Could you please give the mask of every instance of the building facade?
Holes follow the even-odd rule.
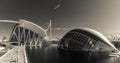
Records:
[[[70,31],[63,37],[58,45],[58,48],[63,50],[78,51],[84,51],[99,52],[105,52],[114,53],[118,53],[119,51],[105,36],[98,32],[92,29],[88,28],[84,28],[80,29],[74,29]]]

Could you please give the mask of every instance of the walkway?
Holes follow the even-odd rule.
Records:
[[[1,57],[0,58],[0,63],[27,63],[27,61],[25,60],[27,60],[26,56],[26,52],[24,46],[15,46],[15,47],[6,53]]]

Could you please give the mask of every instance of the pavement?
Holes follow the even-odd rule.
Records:
[[[2,56],[0,58],[0,63],[26,63],[25,60],[26,60],[25,56],[24,52],[25,54],[24,50],[25,51],[23,46],[15,46],[14,48],[10,50]]]

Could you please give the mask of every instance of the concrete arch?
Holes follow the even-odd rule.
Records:
[[[18,42],[19,44],[20,46],[20,44],[31,45],[35,45],[39,46],[41,43],[42,41],[43,43],[44,39],[47,35],[46,31],[41,27],[40,26],[36,24],[26,20],[20,19],[19,21],[7,20],[0,20],[0,22],[10,23],[14,23],[15,24],[13,28],[8,41],[13,42]]]

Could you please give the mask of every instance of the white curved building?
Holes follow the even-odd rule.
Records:
[[[61,40],[58,47],[60,47],[58,48],[64,50],[79,51],[85,51],[98,52],[102,52],[115,53],[119,53],[119,51],[106,37],[97,31],[94,30],[89,28],[82,28],[80,29],[74,29],[68,32]]]
[[[7,41],[14,42],[19,42],[19,44],[27,44],[32,45],[30,44],[37,45],[41,44],[42,41],[43,43],[44,38],[47,37],[47,33],[46,32],[43,28],[36,24],[26,20],[20,19],[19,21],[5,20],[0,20],[0,26],[1,24],[3,27],[6,27],[5,29],[3,28],[0,29],[4,30],[3,32],[4,35],[3,36],[5,36],[7,39]],[[6,31],[7,28],[8,26],[9,31]],[[4,22],[4,24],[7,24],[5,26],[2,25]],[[5,34],[4,33],[4,32],[8,32],[9,33]],[[1,34],[2,35],[2,31]]]
[[[19,26],[30,30],[35,32],[37,34],[41,36],[41,37],[45,37],[47,34],[43,28],[36,24],[29,21],[20,19],[21,24]]]

